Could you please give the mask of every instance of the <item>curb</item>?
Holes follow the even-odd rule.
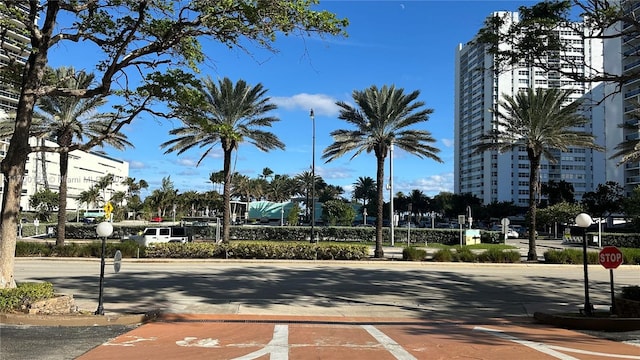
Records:
[[[590,330],[616,332],[623,332],[640,330],[640,318],[621,318],[609,317],[607,318],[595,317],[573,316],[535,312],[534,315],[534,319],[540,323],[569,329]]]
[[[97,326],[120,325],[136,325],[154,321],[160,316],[160,312],[149,312],[142,314],[122,314],[106,315],[102,316],[98,315],[73,314],[69,315],[34,315],[14,313],[0,313],[0,324],[19,325],[44,326]]]

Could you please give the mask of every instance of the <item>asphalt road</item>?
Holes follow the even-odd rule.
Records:
[[[75,327],[12,325],[0,325],[0,358],[16,360],[62,360],[73,359],[109,340],[134,329],[136,325],[124,326],[87,326]]]
[[[584,301],[583,268],[577,265],[420,263],[393,261],[335,262],[178,260],[174,261],[154,261],[125,259],[119,273],[115,274],[109,262],[106,272],[104,306],[107,314],[139,313],[155,310],[171,313],[336,316],[397,317],[423,321],[442,320],[474,323],[497,317],[530,317],[534,311],[575,311]],[[124,326],[63,328],[61,327],[1,326],[0,357],[10,359],[71,359],[132,328]],[[50,281],[60,293],[73,294],[80,309],[94,311],[97,306],[99,259],[35,259],[17,258],[16,263],[16,281]],[[589,271],[591,301],[598,308],[610,307],[609,272],[600,266],[590,266]],[[640,280],[640,266],[623,266],[615,271],[615,288],[638,284]],[[598,336],[640,344],[640,332],[618,334],[594,333]]]

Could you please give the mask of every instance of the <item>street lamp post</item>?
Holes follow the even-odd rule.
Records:
[[[587,229],[593,222],[591,216],[585,213],[580,213],[575,217],[575,222],[579,227],[583,228],[583,258],[584,280],[584,312],[586,316],[592,316],[592,306],[589,299],[588,271],[587,243]]]
[[[389,180],[390,202],[390,236],[391,246],[393,247],[395,242],[394,235],[394,225],[395,220],[393,190],[393,158],[394,144],[392,140],[389,150],[390,156],[390,176]]]
[[[105,260],[106,244],[106,238],[113,233],[113,227],[111,223],[105,221],[97,225],[96,230],[98,236],[102,237],[101,260],[101,266],[99,284],[99,292],[98,307],[94,314],[97,315],[104,315],[103,299],[104,279]]]
[[[312,199],[311,210],[311,227],[310,242],[315,244],[315,235],[314,231],[315,219],[315,118],[313,108],[310,111],[310,117],[312,121],[312,184],[311,195]]]
[[[408,212],[407,231],[407,246],[410,246],[410,235],[411,221],[412,209],[412,205],[410,202],[408,205]]]

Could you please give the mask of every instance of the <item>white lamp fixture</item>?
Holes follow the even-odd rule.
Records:
[[[110,236],[113,232],[113,225],[109,222],[102,222],[97,225],[96,230],[98,236],[102,237],[106,237]]]
[[[582,228],[587,228],[593,224],[593,220],[592,220],[591,216],[585,213],[581,213],[576,216],[575,221],[576,225]]]

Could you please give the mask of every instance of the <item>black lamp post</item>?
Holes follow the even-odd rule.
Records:
[[[101,262],[101,266],[99,284],[99,292],[98,307],[94,314],[97,315],[104,315],[103,299],[104,279],[105,260],[106,244],[106,238],[113,233],[113,227],[111,223],[106,221],[98,224],[96,230],[98,236],[102,237]]]
[[[584,280],[584,314],[587,316],[593,316],[592,307],[589,298],[588,273],[587,241],[587,228],[593,223],[592,219],[589,214],[584,213],[580,213],[575,217],[575,222],[579,227],[583,228],[583,258]]]
[[[315,118],[313,108],[310,111],[310,117],[312,121],[312,184],[311,195],[312,199],[311,210],[311,235],[310,242],[315,244],[315,235],[314,231],[315,219]]]

